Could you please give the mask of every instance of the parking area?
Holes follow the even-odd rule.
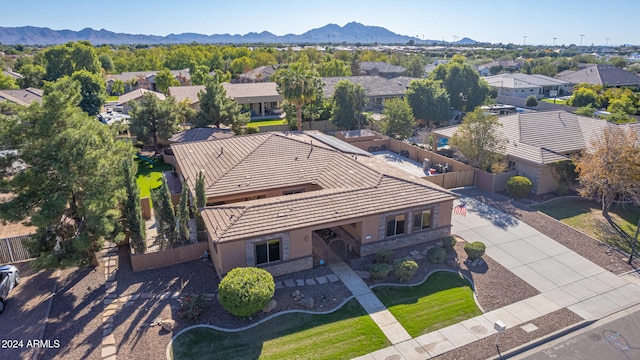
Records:
[[[5,310],[0,316],[0,359],[32,359],[34,348],[28,348],[29,341],[41,339],[46,313],[49,306],[50,298],[56,282],[56,272],[52,270],[34,271],[28,261],[14,264],[20,270],[21,283],[11,291],[5,305]]]

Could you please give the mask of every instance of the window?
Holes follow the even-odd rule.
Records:
[[[288,195],[300,193],[306,192],[305,191],[304,187],[303,189],[297,189],[285,191],[284,190],[283,195]]]
[[[405,233],[405,214],[400,214],[402,215],[388,216],[386,219],[387,223],[387,227],[386,236],[388,237],[393,236],[400,235]]]
[[[417,231],[425,229],[430,228],[431,222],[431,210],[422,210],[424,211],[416,212],[414,213],[413,230],[413,231]]]
[[[278,239],[276,240],[270,240],[266,242],[260,243],[255,245],[256,257],[256,264],[263,264],[278,261],[280,260],[280,240]]]

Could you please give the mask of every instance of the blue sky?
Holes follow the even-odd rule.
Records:
[[[60,29],[78,30],[88,27],[126,33],[164,35],[187,32],[207,34],[240,34],[269,31],[277,35],[297,34],[332,23],[342,26],[352,21],[374,26],[380,26],[402,35],[416,36],[427,39],[453,41],[455,36],[496,43],[533,44],[553,44],[570,44],[597,45],[640,44],[638,17],[640,10],[640,1],[634,0],[583,1],[567,0],[504,1],[500,0],[475,1],[469,0],[415,0],[357,1],[345,0],[287,1],[277,0],[265,1],[243,0],[228,1],[210,0],[153,1],[145,0],[74,1],[67,0],[17,1],[0,0],[0,26],[9,27],[30,25]]]

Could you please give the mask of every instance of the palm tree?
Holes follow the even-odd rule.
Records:
[[[305,64],[300,62],[290,64],[289,68],[282,68],[275,73],[273,77],[278,86],[278,91],[285,99],[296,107],[297,130],[302,132],[302,107],[306,104],[312,103],[316,98],[317,93],[322,90],[321,80],[317,72]]]

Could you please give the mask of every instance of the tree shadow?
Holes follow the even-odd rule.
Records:
[[[520,221],[516,218],[517,214],[515,210],[509,211],[511,213],[503,211],[506,209],[499,209],[491,205],[491,203],[474,198],[465,197],[461,201],[465,203],[468,211],[473,212],[494,225],[502,229],[506,229],[510,227],[514,227],[518,225]]]

